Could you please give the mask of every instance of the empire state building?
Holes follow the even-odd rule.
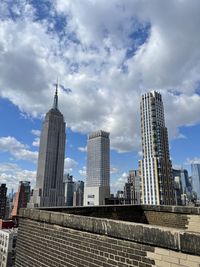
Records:
[[[56,89],[53,106],[46,114],[41,133],[40,142],[38,164],[36,180],[36,186],[34,190],[33,195],[31,199],[30,207],[43,207],[60,206],[64,204],[64,191],[63,176],[64,168],[65,146],[65,142],[66,138],[64,117],[58,108],[58,103],[57,84]]]

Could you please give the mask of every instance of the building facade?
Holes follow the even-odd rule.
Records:
[[[12,217],[16,217],[19,213],[19,209],[22,208],[26,208],[28,203],[30,199],[31,188],[30,187],[30,182],[28,181],[20,181],[18,190],[15,196],[14,202],[13,203],[13,207],[11,215]]]
[[[127,183],[125,183],[124,190],[124,195],[125,203],[128,204],[140,204],[140,178],[139,171],[137,170],[130,170],[127,179]]]
[[[16,247],[17,233],[18,228],[14,228],[10,229],[4,229],[0,230],[0,267],[12,267],[14,266],[15,256]]]
[[[196,164],[198,163],[194,164],[191,164],[192,180],[192,186],[193,190],[195,193],[197,202],[200,203],[200,164]]]
[[[73,202],[73,206],[83,206],[84,189],[84,182],[82,181],[77,181],[76,183],[75,181],[74,189]]]
[[[56,92],[54,98],[54,102],[53,106],[47,113],[44,120],[40,138],[40,142],[38,164],[36,180],[36,186],[33,193],[29,207],[33,206],[35,207],[39,206],[43,207],[54,206],[59,206],[64,205],[64,187],[63,178],[64,168],[65,146],[66,137],[65,130],[65,125],[64,118],[58,108],[58,104],[57,85],[56,87]]]
[[[100,131],[94,132],[89,135],[87,147],[87,171],[86,184],[84,192],[84,206],[95,205],[105,205],[105,198],[110,198],[110,146],[109,133],[101,130]]]
[[[4,219],[6,214],[6,209],[7,195],[6,197],[7,193],[7,189],[6,184],[1,184],[0,187],[0,219]]]
[[[155,91],[153,91],[143,95],[140,103],[141,125],[142,149],[143,154],[143,158],[140,162],[141,186],[141,199],[142,203],[146,204],[167,205],[171,205],[175,204],[173,184],[172,165],[170,159],[169,153],[168,136],[167,129],[165,126],[164,109],[161,94]]]
[[[74,188],[73,176],[68,174],[67,174],[65,175],[64,176],[64,199],[65,197],[64,204],[66,206],[73,206],[73,202]]]

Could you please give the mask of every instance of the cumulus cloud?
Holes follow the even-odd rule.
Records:
[[[124,186],[127,181],[128,173],[124,172],[119,176],[118,175],[117,179],[111,181],[111,188],[113,192],[116,192],[118,190],[123,190]]]
[[[191,160],[191,158],[187,158],[185,164],[186,165],[196,164],[200,164],[200,158],[196,157],[192,158]]]
[[[37,147],[39,147],[40,141],[40,136],[41,132],[42,131],[33,129],[32,131],[31,129],[31,133],[35,136],[36,136],[33,141],[32,144],[32,146]]]
[[[1,1],[0,24],[0,96],[6,98],[19,107],[22,112],[33,117],[40,117],[51,107],[52,103],[54,84],[58,75],[64,88],[70,88],[71,94],[59,87],[59,107],[64,115],[67,125],[74,131],[86,133],[99,129],[103,129],[111,133],[111,147],[119,152],[133,151],[141,151],[140,136],[140,124],[139,103],[141,94],[151,89],[156,89],[162,93],[164,101],[166,120],[170,138],[178,138],[182,136],[179,127],[184,125],[188,126],[199,123],[200,105],[200,97],[198,92],[200,67],[200,30],[198,26],[200,22],[200,1],[164,1],[152,0],[151,2],[138,0],[82,1],[57,0],[48,4],[48,17],[38,12],[39,5],[34,5],[32,1],[19,1],[8,8],[7,1]],[[15,19],[9,15],[11,8]],[[33,145],[38,145],[38,139],[33,142]],[[57,27],[59,20],[63,21]]]
[[[66,173],[70,173],[72,172],[74,168],[78,166],[78,162],[75,161],[75,160],[68,157],[66,159],[65,157],[64,166],[64,172]]]
[[[111,188],[112,192],[115,192],[119,190],[124,190],[124,186],[127,181],[128,173],[124,172],[119,176],[118,175],[117,179],[111,180]]]
[[[38,156],[38,152],[35,152],[28,149],[28,146],[18,141],[15,137],[8,136],[6,137],[0,137],[0,151],[10,153],[15,159],[20,160],[26,160],[31,161],[35,163],[37,160]]]
[[[34,187],[36,178],[36,171],[25,170],[20,167],[16,164],[10,163],[0,163],[0,177],[1,183],[6,183],[8,190],[14,189],[14,191],[16,191],[18,187],[19,183],[19,181],[30,181],[31,183],[31,187]]]
[[[31,132],[32,134],[38,137],[40,137],[41,131],[40,130],[32,129]]]
[[[87,152],[87,146],[83,147],[78,147],[78,150],[81,152]]]
[[[115,174],[118,173],[119,170],[117,170],[119,169],[113,166],[111,166],[110,171],[111,174]]]
[[[84,178],[85,178],[87,174],[86,171],[86,166],[83,166],[83,168],[79,170],[79,174]]]

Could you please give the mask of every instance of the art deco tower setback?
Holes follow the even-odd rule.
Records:
[[[65,130],[65,125],[64,118],[58,108],[58,104],[57,85],[56,86],[56,90],[54,98],[54,103],[52,108],[46,114],[41,133],[38,163],[36,182],[36,187],[33,194],[32,201],[30,201],[34,203],[34,206],[59,206],[64,204],[64,189],[63,176],[64,168],[65,146],[66,137]]]
[[[155,91],[153,91],[143,95],[140,105],[141,121],[141,128],[142,144],[143,158],[140,162],[141,188],[142,193],[141,198],[142,203],[146,204],[165,205],[170,205],[174,204],[174,196],[173,183],[172,168],[169,153],[168,137],[167,128],[165,127],[164,110],[163,105],[162,98],[161,94]]]
[[[110,146],[109,133],[99,130],[101,131],[94,132],[89,135],[87,149],[87,172],[86,185],[84,191],[84,206],[93,205],[105,205],[105,198],[110,198]]]

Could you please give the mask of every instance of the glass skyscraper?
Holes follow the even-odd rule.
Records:
[[[192,180],[192,187],[194,192],[196,193],[197,201],[200,202],[200,164],[196,164],[198,163],[195,164],[191,164]]]

